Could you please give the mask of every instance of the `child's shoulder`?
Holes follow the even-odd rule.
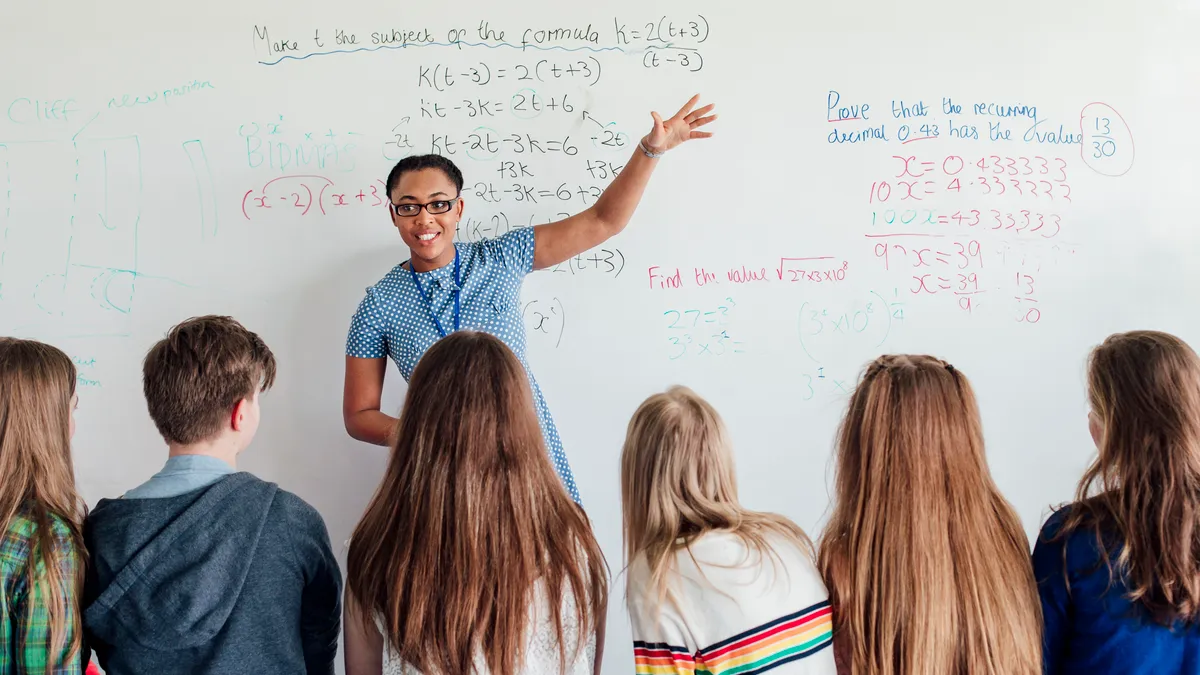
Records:
[[[1094,499],[1082,503],[1076,502],[1056,508],[1042,525],[1035,541],[1032,559],[1035,572],[1040,579],[1048,572],[1061,570],[1065,562],[1068,569],[1079,571],[1097,569],[1097,564],[1122,547],[1123,540],[1119,532],[1104,515],[1107,511]]]
[[[33,509],[27,505],[20,508],[9,521],[0,544],[0,560],[6,568],[22,567],[27,563],[32,544],[38,533],[39,524]],[[73,553],[75,546],[74,533],[67,520],[50,512],[48,517],[56,551],[59,555]]]
[[[1103,525],[1109,520],[1103,516],[1107,513],[1100,498],[1094,497],[1086,501],[1069,503],[1053,508],[1039,530],[1037,543],[1044,545],[1055,543],[1073,543],[1083,538],[1094,539],[1098,524],[1100,530],[1108,535],[1110,528]]]
[[[319,527],[324,528],[324,520],[318,510],[308,502],[296,494],[281,488],[277,488],[274,505],[281,519],[292,527],[304,527],[308,528]]]
[[[781,558],[787,561],[794,559],[807,559],[806,553],[797,544],[786,537],[770,529],[760,533],[758,538],[752,539],[745,535],[731,532],[709,532],[693,540],[687,548],[679,551],[680,558],[716,565],[743,566],[747,560],[758,560],[763,545],[777,558]]]
[[[27,539],[34,537],[37,533],[39,525],[34,509],[28,505],[24,505],[16,512],[8,524],[6,535],[13,537]],[[73,533],[71,526],[66,519],[49,511],[47,515],[52,532],[56,539],[70,541]]]
[[[270,484],[276,487],[277,491],[276,496],[276,501],[281,508],[291,513],[310,515],[317,514],[315,507],[298,495],[274,484]]]

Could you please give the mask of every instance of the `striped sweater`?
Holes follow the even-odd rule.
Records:
[[[721,675],[804,675],[836,673],[831,644],[832,620],[827,591],[808,555],[775,537],[771,539],[778,559],[749,550],[738,537],[724,533],[711,533],[692,543],[692,556],[685,550],[678,553],[669,585],[672,593],[660,607],[649,583],[649,570],[644,560],[635,561],[629,568],[628,608],[634,639],[635,672],[639,675],[702,674]]]

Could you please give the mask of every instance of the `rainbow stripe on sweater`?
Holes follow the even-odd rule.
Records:
[[[832,641],[832,615],[830,603],[826,601],[747,631],[692,654],[685,648],[662,643],[634,642],[636,675],[756,675],[804,658],[829,646]]]

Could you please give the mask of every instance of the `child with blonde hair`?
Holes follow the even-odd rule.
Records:
[[[842,675],[1037,675],[1040,671],[1040,619],[1027,539],[1016,512],[1000,493],[988,469],[979,412],[968,378],[951,364],[927,355],[883,355],[869,365],[854,392],[837,436],[834,508],[820,542],[819,564],[833,601],[835,650]]]
[[[780,515],[752,511],[739,504],[733,457],[721,418],[710,404],[688,388],[675,387],[646,399],[631,419],[622,455],[621,474],[625,548],[628,561],[627,602],[633,630],[636,673],[657,675],[694,672],[785,675],[835,672],[831,643],[831,621],[828,595],[813,562],[811,543],[799,526]]]

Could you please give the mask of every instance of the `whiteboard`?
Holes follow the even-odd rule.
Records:
[[[629,229],[595,250],[528,279],[523,295],[530,354],[615,579],[604,671],[627,672],[632,655],[622,601],[618,457],[628,417],[644,397],[673,383],[686,383],[714,402],[731,428],[745,504],[788,514],[815,536],[827,514],[832,436],[860,368],[881,352],[924,352],[946,357],[970,377],[979,395],[993,475],[1033,536],[1051,504],[1068,499],[1090,455],[1082,374],[1086,351],[1112,331],[1158,327],[1198,343],[1195,191],[1200,175],[1194,117],[1200,105],[1200,9],[1195,1],[951,3],[736,3],[618,0],[607,7],[528,0],[502,10],[478,1],[424,7],[358,0],[331,3],[215,0],[196,13],[142,0],[120,0],[71,8],[34,2],[5,7],[0,38],[0,333],[45,339],[67,350],[79,364],[81,400],[75,454],[80,487],[90,503],[133,487],[159,468],[166,452],[144,410],[139,359],[172,324],[199,313],[229,313],[263,336],[281,362],[277,388],[265,398],[262,430],[240,466],[298,493],[324,514],[339,555],[385,465],[385,449],[355,443],[344,431],[340,411],[345,333],[362,291],[407,256],[379,198],[387,171],[404,153],[449,152],[468,178],[460,240],[477,240],[586,209],[648,128],[651,109],[669,114],[695,91],[719,106],[714,140],[687,144],[663,160]],[[405,385],[390,365],[384,409],[397,412]]]

